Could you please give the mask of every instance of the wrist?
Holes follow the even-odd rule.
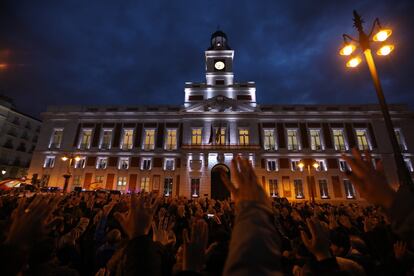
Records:
[[[317,261],[322,261],[326,259],[332,258],[332,254],[331,254],[328,249],[328,251],[318,252],[314,253],[314,255]]]

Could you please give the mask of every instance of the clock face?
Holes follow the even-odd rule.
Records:
[[[219,70],[223,70],[225,67],[225,63],[222,61],[216,61],[214,65],[215,69]]]

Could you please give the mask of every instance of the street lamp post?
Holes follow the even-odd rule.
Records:
[[[371,42],[377,42],[382,43],[381,48],[377,51],[377,55],[382,56],[386,56],[394,49],[394,45],[384,43],[393,32],[389,29],[383,29],[377,17],[374,22],[371,31],[367,35],[363,29],[363,24],[364,22],[359,14],[355,11],[353,12],[354,18],[354,26],[357,30],[359,35],[359,39],[355,39],[345,33],[343,36],[345,45],[340,51],[340,55],[349,56],[358,48],[363,51],[374,85],[388,134],[392,146],[394,158],[396,165],[400,185],[408,185],[412,190],[414,187],[410,174],[405,164],[395,132],[387,104],[385,99],[380,81],[372,53],[371,46]],[[356,67],[361,63],[362,59],[358,56],[354,55],[346,64],[347,67]],[[379,28],[379,31],[373,35],[375,28]]]
[[[63,189],[63,193],[66,193],[69,185],[69,181],[72,175],[71,176],[71,171],[70,171],[73,160],[78,161],[80,160],[80,157],[72,154],[67,154],[69,155],[65,155],[60,159],[64,162],[67,162],[67,168],[66,172],[63,176],[65,180]]]
[[[310,159],[308,160],[300,160],[300,163],[299,161],[298,165],[301,170],[305,167],[307,168],[307,179],[308,187],[311,199],[311,201],[314,205],[315,201],[315,188],[313,184],[312,186],[311,178],[312,174],[311,171],[311,167],[313,167],[316,171],[319,167],[319,163],[315,160]]]
[[[1,178],[2,180],[7,172],[5,169],[2,169],[1,172]]]

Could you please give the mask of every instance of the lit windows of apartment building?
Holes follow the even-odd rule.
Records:
[[[155,146],[155,129],[145,129],[144,134],[144,138],[143,149],[146,150],[153,150]]]
[[[177,129],[167,129],[167,134],[165,148],[167,150],[176,150],[177,148]]]
[[[93,129],[82,129],[80,136],[80,138],[78,146],[79,149],[89,149],[91,144],[92,130]]]
[[[95,183],[103,183],[104,181],[104,176],[102,175],[96,175],[95,178]]]
[[[400,148],[402,151],[406,151],[407,149],[407,148],[404,137],[402,133],[401,129],[394,129],[398,144],[399,144]]]
[[[201,145],[202,143],[202,128],[193,128],[192,131],[191,144],[194,145]]]
[[[61,146],[63,135],[63,128],[55,128],[52,133],[49,145],[49,148],[55,149],[53,148],[59,149]]]
[[[55,156],[46,156],[45,158],[43,167],[46,168],[53,168],[55,164]]]
[[[368,133],[366,129],[356,129],[356,136],[359,150],[371,150],[370,142],[369,140]]]
[[[327,163],[326,159],[316,159],[315,161],[317,162],[319,166],[315,169],[320,172],[321,171],[327,171]]]
[[[345,160],[339,159],[339,167],[340,171],[344,172],[349,171],[351,171],[351,169],[349,165],[347,164]]]
[[[226,129],[225,127],[215,128],[215,144],[220,145],[225,145],[226,143]]]
[[[302,169],[299,165],[300,161],[299,159],[291,159],[290,162],[291,170],[294,171],[303,171],[303,166]]]
[[[327,180],[325,179],[319,179],[318,181],[320,193],[321,198],[323,199],[327,199],[329,198],[328,185]]]
[[[151,170],[152,166],[152,159],[150,158],[142,158],[141,161],[141,170]]]
[[[76,160],[76,159],[73,160],[74,164],[74,168],[77,169],[81,169],[85,168],[86,162],[86,157],[80,157],[80,158]]]
[[[304,193],[302,179],[294,179],[294,185],[295,197],[298,199],[303,199],[304,197]]]
[[[311,149],[315,151],[319,151],[324,149],[321,137],[321,130],[319,129],[310,129],[309,131],[310,137],[310,141]]]
[[[244,128],[245,129],[239,129],[239,144],[242,145],[249,145],[249,130]]]
[[[81,185],[81,175],[74,175],[73,180],[73,186],[76,187],[80,187]]]
[[[117,187],[115,188],[119,191],[125,191],[127,186],[127,177],[125,176],[118,176],[117,183]]]
[[[103,129],[102,131],[100,145],[100,149],[110,149],[111,147],[113,131],[112,129]]]
[[[120,157],[119,160],[118,165],[118,169],[121,170],[127,170],[129,167],[129,157]]]
[[[105,169],[107,168],[108,158],[106,157],[98,157],[97,160],[96,165],[96,169]]]
[[[264,149],[267,150],[276,150],[276,146],[275,131],[274,129],[264,129]]]
[[[348,150],[347,144],[345,138],[343,129],[334,129],[332,130],[335,149],[335,150],[342,151]]]
[[[191,178],[191,197],[199,197],[200,195],[200,178]]]
[[[277,179],[269,179],[268,181],[269,191],[269,195],[272,197],[277,197],[279,196],[278,191],[278,183]]]
[[[140,188],[141,192],[149,192],[150,190],[149,191],[150,185],[150,178],[147,176],[141,178]]]
[[[267,171],[277,171],[278,169],[278,163],[276,159],[267,159],[266,162],[267,167]]]
[[[175,170],[175,159],[173,158],[165,158],[164,161],[164,170],[168,171],[172,171]]]
[[[355,189],[353,185],[350,180],[346,179],[343,180],[343,181],[345,192],[346,198],[349,199],[354,199],[355,197]]]
[[[132,149],[133,145],[133,140],[134,130],[132,129],[123,129],[122,136],[121,145],[121,149],[126,150]]]
[[[288,150],[292,150],[295,151],[300,150],[300,147],[298,139],[298,130],[296,129],[288,129],[287,132],[287,138],[288,146]]]
[[[173,189],[173,178],[171,177],[167,177],[165,178],[164,179],[164,188],[163,195],[167,197],[172,195]]]

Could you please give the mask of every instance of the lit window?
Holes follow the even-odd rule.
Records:
[[[301,168],[298,166],[300,162],[300,160],[298,160],[292,159],[290,162],[291,166],[291,170],[294,171],[303,171],[303,168]]]
[[[63,128],[55,128],[53,131],[50,142],[49,147],[50,148],[60,148],[61,146],[62,139],[63,135]]]
[[[141,165],[141,170],[151,170],[151,165],[152,161],[151,163],[152,159],[150,158],[142,158]]]
[[[300,179],[295,179],[294,182],[295,197],[298,199],[300,199],[304,198],[304,194],[302,180]]]
[[[164,161],[164,170],[171,171],[173,171],[175,168],[175,159],[171,158],[166,158]]]
[[[240,145],[249,145],[249,130],[247,129],[239,129],[239,141]]]
[[[278,197],[278,184],[277,179],[269,179],[269,183],[268,181],[269,187],[269,193],[271,197]]]
[[[400,147],[400,149],[404,151],[408,149],[407,148],[404,137],[402,133],[401,129],[396,129],[394,130],[395,132],[395,136],[396,134],[397,141]]]
[[[86,158],[84,157],[80,157],[78,160],[74,159],[74,168],[78,169],[81,168],[85,168],[86,162]]]
[[[328,187],[327,180],[323,179],[321,179],[318,181],[319,183],[320,194],[322,199],[326,199],[329,198]]]
[[[100,148],[103,149],[109,149],[111,148],[112,136],[112,129],[103,129],[102,132],[102,134]]]
[[[357,129],[356,131],[356,135],[358,143],[358,146],[359,150],[369,150],[371,149],[368,137],[368,134],[366,129]]]
[[[264,129],[264,149],[267,150],[274,150],[276,149],[275,140],[275,133],[274,129]]]
[[[96,175],[95,178],[95,183],[103,183],[104,182],[103,178],[104,180],[104,176],[100,175]]]
[[[150,178],[148,177],[142,177],[141,179],[140,188],[141,192],[149,192],[150,182]]]
[[[343,131],[343,129],[333,129],[333,135],[335,150],[338,150],[343,151],[347,150],[347,146],[345,141],[345,137]]]
[[[152,150],[154,149],[155,133],[155,129],[145,129],[144,146],[144,150]]]
[[[216,128],[216,135],[215,140],[216,144],[220,145],[224,145],[226,142],[226,128],[220,127],[222,128]]]
[[[177,130],[175,129],[167,129],[167,139],[166,144],[165,146],[166,150],[173,150],[177,149]]]
[[[96,169],[106,169],[107,167],[107,159],[108,161],[107,157],[99,157],[97,158]]]
[[[43,167],[46,168],[53,168],[55,163],[55,156],[46,156]]]
[[[405,158],[404,160],[408,170],[411,172],[413,172],[414,170],[413,171],[413,166],[410,158]]]
[[[82,130],[78,147],[80,149],[88,149],[90,148],[92,132],[92,129],[82,129]]]
[[[343,180],[345,190],[346,198],[351,199],[355,198],[355,190],[353,185],[350,180],[346,179]]]
[[[124,150],[132,149],[133,145],[133,138],[134,130],[132,129],[124,129],[121,143],[121,148]]]
[[[316,151],[323,150],[323,147],[321,139],[320,130],[321,129],[310,129],[310,131],[311,149]]]
[[[164,180],[164,196],[166,196],[167,197],[172,195],[173,187],[173,178],[170,177],[166,177]]]
[[[267,160],[267,170],[270,171],[277,171],[278,169],[277,162],[278,161],[273,159],[271,160]]]
[[[288,146],[288,150],[298,150],[300,149],[298,141],[298,133],[297,129],[288,129],[287,132]]]
[[[77,187],[81,186],[81,176],[79,175],[75,175],[73,178],[73,186]]]
[[[317,159],[316,162],[317,162],[319,166],[315,169],[318,171],[327,171],[327,169],[326,160],[324,159]]]
[[[120,176],[118,177],[117,186],[117,190],[121,191],[125,191],[126,190],[127,182],[127,177],[125,176]]]
[[[121,157],[120,159],[119,157],[118,169],[123,170],[127,170],[129,167],[129,157]]]
[[[191,181],[191,196],[194,197],[199,197],[200,193],[200,179],[198,178],[192,178]]]
[[[202,143],[202,129],[200,128],[195,128],[193,129],[192,130],[192,137],[191,144],[194,145],[201,145]]]
[[[351,171],[351,169],[349,165],[347,164],[345,160],[339,160],[339,167],[342,172]]]

